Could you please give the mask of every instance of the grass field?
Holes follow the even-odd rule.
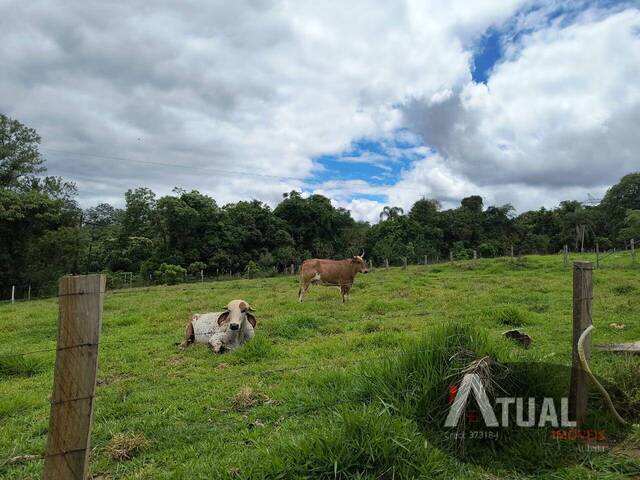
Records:
[[[517,437],[502,451],[470,458],[446,448],[432,434],[428,407],[446,396],[446,389],[434,400],[433,386],[444,382],[442,361],[458,348],[498,355],[500,360],[570,364],[572,299],[571,268],[564,269],[560,256],[531,256],[513,261],[506,259],[377,270],[357,278],[348,304],[342,305],[336,288],[311,287],[304,304],[297,303],[297,277],[242,280],[113,291],[108,292],[105,302],[92,442],[91,474],[104,479],[227,478],[452,478],[494,479],[499,478],[640,478],[640,435],[637,429],[627,430],[625,440],[602,452],[542,441],[541,436]],[[0,477],[6,479],[40,478],[42,459],[3,465],[6,460],[24,454],[41,454],[45,447],[54,356],[52,351],[13,357],[12,353],[55,348],[57,299],[0,305]],[[594,344],[640,340],[640,268],[625,258],[612,256],[594,274]],[[180,354],[175,347],[192,312],[216,311],[233,298],[247,299],[256,310],[258,325],[255,341],[229,354],[215,356],[204,346],[195,346]],[[640,423],[640,361],[596,352],[592,360],[594,372],[626,388],[627,394],[625,415]],[[519,327],[534,338],[528,351],[500,334],[510,327]],[[593,399],[596,417],[607,417],[597,397]],[[566,378],[552,378],[557,385],[565,386]],[[459,339],[452,342],[450,332],[457,332]]]

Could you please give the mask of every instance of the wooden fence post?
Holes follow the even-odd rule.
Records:
[[[510,252],[511,260],[515,259],[514,258],[514,250],[513,243],[510,248]]]
[[[454,260],[453,251],[450,250],[450,262],[453,262]]]
[[[389,265],[388,258],[385,258],[385,268],[388,269],[389,267]]]
[[[403,257],[403,269],[406,269],[407,267],[407,257]]]
[[[292,263],[290,268],[291,270],[291,275],[295,275],[295,268],[293,263]]]
[[[599,244],[600,243],[596,242],[596,268],[599,269]]]
[[[593,266],[591,262],[573,262],[573,350],[571,379],[569,397],[569,418],[578,422],[578,429],[587,415],[587,407],[589,379],[581,366],[578,351],[578,341],[583,332],[592,324],[591,308],[593,295],[592,282],[592,274]],[[590,358],[592,341],[589,335],[584,344],[584,351],[587,362]]]
[[[630,241],[631,253],[632,259],[632,263],[635,263],[636,259],[635,252],[635,242],[633,238]]]
[[[201,283],[204,283],[204,278],[203,269],[201,269],[200,273],[201,279]]]
[[[473,253],[473,259],[476,260],[477,260],[477,252],[474,248]]]
[[[28,301],[32,300],[31,299],[31,284],[29,284],[28,289]]]
[[[564,267],[566,268],[568,265],[568,245],[565,244],[563,252],[563,259]]]
[[[47,443],[43,475],[43,480],[83,480],[87,476],[90,438],[93,410],[93,399],[95,395],[96,373],[106,276],[101,274],[62,277],[59,281],[59,312],[57,350]]]
[[[11,298],[11,304],[14,304],[15,302],[15,285],[12,285]]]
[[[424,257],[424,264],[425,266],[428,265],[428,257],[426,254]]]
[[[373,271],[374,267],[373,266],[373,262],[371,258],[369,261],[369,269]]]

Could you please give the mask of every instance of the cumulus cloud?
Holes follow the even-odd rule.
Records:
[[[444,86],[469,80],[469,54],[464,42],[515,12],[519,1],[457,2],[360,2],[236,1],[162,3],[136,2],[59,2],[40,0],[29,2],[0,2],[3,70],[0,76],[0,110],[38,129],[51,172],[77,181],[83,202],[120,197],[127,188],[145,184],[165,194],[175,185],[202,189],[224,202],[254,196],[274,202],[284,188],[300,187],[301,183],[272,181],[256,176],[239,184],[236,176],[219,172],[228,169],[290,177],[311,178],[319,167],[313,160],[317,155],[342,152],[354,138],[386,136],[400,126],[401,114],[398,106],[415,97],[430,96]],[[136,163],[142,160],[166,163],[173,167]]]
[[[103,2],[36,0],[29,2],[0,0],[0,55],[4,61],[0,77],[0,110],[39,130],[50,172],[77,181],[84,206],[100,201],[121,202],[124,190],[144,184],[165,195],[175,186],[200,189],[222,203],[255,197],[275,205],[283,192],[297,189],[329,195],[335,204],[351,209],[356,218],[375,221],[384,203],[407,207],[420,196],[438,197],[445,205],[455,205],[463,195],[479,193],[496,203],[511,202],[522,208],[557,202],[564,194],[578,198],[587,191],[597,194],[623,174],[638,166],[639,89],[640,47],[638,9],[629,6],[606,10],[584,7],[580,15],[548,20],[549,13],[562,2],[548,1],[543,8],[530,8],[534,1],[520,0],[365,2],[311,2],[264,0],[160,2]],[[472,82],[472,55],[478,39],[490,28],[501,29],[506,25],[519,35],[504,35],[504,58],[493,68],[486,85]],[[327,182],[328,173],[318,157],[335,154],[342,163],[378,165],[381,177]],[[363,138],[380,143],[377,152],[353,152],[353,143]]]
[[[507,45],[505,58],[495,66],[486,84],[470,82],[436,99],[408,104],[404,111],[407,122],[424,136],[425,142],[436,148],[440,156],[419,161],[399,184],[422,185],[427,192],[437,195],[442,188],[457,198],[462,194],[481,193],[494,202],[511,202],[522,208],[535,208],[541,205],[552,206],[565,198],[586,199],[588,193],[600,194],[624,174],[640,167],[640,138],[636,133],[640,127],[640,32],[640,9],[630,8],[620,11],[587,10],[569,23],[562,18]],[[400,204],[409,201],[395,190],[389,196]]]

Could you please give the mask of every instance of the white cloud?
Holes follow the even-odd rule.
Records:
[[[469,81],[469,53],[464,45],[494,22],[498,24],[514,12],[520,1],[442,2],[304,2],[294,1],[182,2],[176,5],[129,1],[102,3],[71,1],[62,6],[52,1],[0,3],[3,72],[0,76],[0,110],[36,128],[41,133],[50,171],[77,181],[84,202],[117,197],[131,186],[146,185],[167,194],[176,183],[186,188],[199,188],[224,202],[254,196],[273,201],[281,182],[254,178],[238,188],[236,180],[206,170],[207,166],[284,176],[309,177],[317,170],[313,156],[344,151],[356,138],[387,136],[401,124],[399,105],[411,98],[429,97],[440,90]],[[125,157],[133,161],[90,160],[46,149]],[[144,165],[134,160],[153,160],[183,166],[176,168]]]
[[[432,103],[414,102],[405,111],[409,123],[423,134],[426,142],[436,147],[441,157],[418,161],[390,194],[390,201],[404,206],[417,198],[402,193],[402,185],[421,186],[437,197],[457,199],[466,194],[479,193],[496,203],[513,203],[521,209],[553,206],[563,199],[586,199],[588,193],[599,195],[624,174],[640,168],[640,138],[637,134],[640,122],[640,9],[627,9],[616,13],[598,10],[587,11],[567,25],[560,18],[550,26],[525,36],[508,48],[506,58],[495,67],[486,85],[469,82],[455,94]]]
[[[491,203],[514,203],[520,209],[553,205],[564,198],[585,198],[588,191],[596,196],[623,174],[639,168],[640,86],[640,12],[637,8],[591,9],[576,18],[558,18],[548,26],[547,14],[561,2],[551,0],[538,10],[518,10],[527,0],[363,2],[239,1],[189,1],[174,5],[143,2],[66,2],[64,8],[54,1],[0,2],[0,54],[4,63],[0,78],[0,110],[39,130],[51,173],[77,181],[84,204],[121,199],[124,190],[144,184],[165,195],[175,185],[211,194],[221,203],[254,197],[275,204],[283,192],[302,188],[329,195],[337,204],[351,209],[355,217],[375,221],[384,203],[408,207],[420,196],[436,197],[451,207],[464,195],[480,193]],[[410,163],[392,188],[347,181],[315,183],[323,167],[312,159],[319,155],[351,152],[354,139],[381,140],[381,153],[356,153],[341,160],[379,165],[384,176],[401,161]],[[506,56],[493,70],[486,85],[471,82],[473,43],[490,27],[506,23],[529,34],[507,37]],[[123,157],[119,160],[63,154],[54,150]],[[437,149],[437,155],[417,141],[416,133]],[[372,201],[370,195],[388,195],[385,202]],[[149,165],[138,161],[152,161],[175,166]],[[220,170],[265,175],[245,176]]]

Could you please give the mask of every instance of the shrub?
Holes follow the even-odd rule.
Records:
[[[177,283],[185,277],[186,273],[186,269],[179,265],[168,264],[166,263],[162,263],[159,269],[155,271],[155,275],[159,280],[160,282],[165,284],[172,285]]]
[[[245,274],[252,275],[258,273],[261,271],[258,265],[252,260],[247,263],[245,270]]]
[[[207,265],[203,262],[199,261],[195,261],[188,266],[188,271],[190,274],[195,275],[200,274],[201,271],[206,269]]]

